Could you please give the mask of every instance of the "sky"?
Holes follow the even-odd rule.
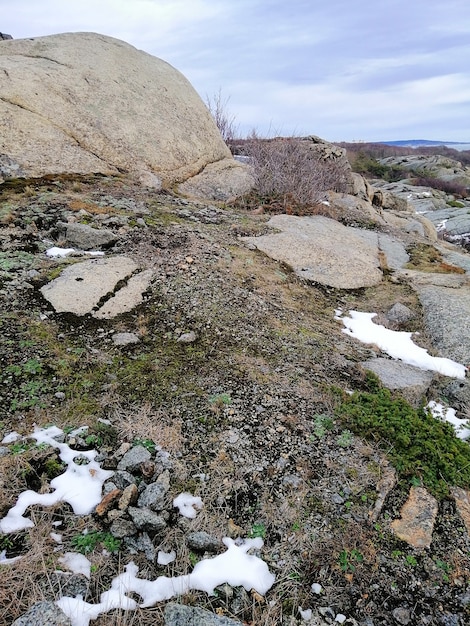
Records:
[[[220,92],[228,117],[234,117],[241,137],[255,131],[262,135],[317,135],[331,141],[385,141],[405,139],[420,139],[470,142],[470,2],[463,0],[331,0],[82,0],[0,0],[0,30],[17,38],[40,36],[64,32],[92,31],[115,37],[166,61],[183,73],[204,100],[212,99]]]

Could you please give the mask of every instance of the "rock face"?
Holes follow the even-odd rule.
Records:
[[[205,105],[187,80],[169,64],[116,39],[93,33],[67,33],[43,37],[5,41],[0,46],[0,122],[2,129],[0,148],[0,182],[9,177],[40,177],[47,174],[77,173],[82,174],[96,173],[113,174],[128,172],[151,188],[183,181],[201,172],[210,163],[227,161],[224,184],[230,184],[230,171],[234,169],[236,179],[243,178],[244,166],[234,161]]]
[[[302,217],[283,215],[276,215],[269,220],[268,225],[281,230],[279,234],[266,235],[259,237],[249,237],[244,239],[275,259],[288,264],[301,278],[340,289],[354,289],[377,284],[382,280],[382,273],[379,268],[378,247],[363,239],[357,229],[346,227],[336,221],[322,216]]]
[[[437,501],[423,487],[412,487],[408,499],[403,506],[400,512],[401,519],[394,520],[391,524],[392,529],[398,537],[412,546],[418,548],[428,548],[431,544],[434,525],[438,509]]]
[[[465,186],[470,186],[470,168],[464,166],[459,161],[440,155],[408,155],[396,157],[388,157],[378,161],[382,164],[390,166],[398,166],[411,172],[418,172],[425,176],[436,177],[448,181],[456,182]]]

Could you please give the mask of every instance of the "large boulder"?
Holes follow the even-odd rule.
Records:
[[[434,178],[435,177],[443,180],[457,183],[466,187],[470,187],[470,167],[464,167],[460,161],[440,155],[421,155],[394,156],[384,158],[379,160],[380,163],[388,166],[399,167],[413,174],[421,176]]]
[[[0,141],[0,183],[7,177],[39,177],[50,174],[76,173],[131,174],[148,186],[173,185],[201,173],[208,164],[226,161],[225,180],[231,176],[226,173],[232,169],[238,181],[243,166],[233,160],[205,104],[184,76],[167,63],[114,38],[92,33],[68,33],[44,37],[0,41],[0,123],[2,130]]]

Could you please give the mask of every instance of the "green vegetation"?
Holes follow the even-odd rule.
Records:
[[[253,538],[257,538],[258,537],[264,539],[266,536],[266,526],[262,523],[257,523],[252,526],[249,537]]]
[[[342,421],[356,434],[379,445],[386,450],[400,477],[407,480],[417,476],[427,488],[437,497],[442,497],[448,494],[449,486],[453,485],[468,488],[470,484],[470,446],[456,437],[452,426],[435,418],[424,408],[414,409],[402,397],[393,397],[390,391],[379,387],[374,377],[369,376],[368,381],[372,391],[356,392],[350,396],[344,396],[337,412]]]
[[[71,543],[74,548],[75,549],[83,554],[88,554],[95,550],[97,546],[101,546],[111,553],[119,552],[121,545],[121,541],[108,532],[93,531],[85,534],[80,534],[71,538]]]
[[[340,553],[338,558],[340,567],[344,572],[355,572],[357,565],[363,562],[364,558],[363,554],[355,548],[349,551],[344,549]]]

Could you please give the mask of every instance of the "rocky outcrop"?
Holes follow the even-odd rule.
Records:
[[[466,186],[470,186],[470,168],[464,166],[459,161],[439,155],[407,155],[405,156],[389,157],[378,160],[380,163],[387,166],[404,168],[404,170],[423,176],[427,176],[439,178],[446,181],[451,181]]]
[[[3,33],[0,33],[0,41],[3,40],[9,40],[13,39],[11,35]]]
[[[75,173],[82,174],[96,173],[109,174],[129,173],[147,186],[156,187],[172,185],[201,173],[208,164],[224,162],[224,178],[219,187],[227,186],[232,194],[231,173],[233,169],[237,190],[245,171],[242,165],[235,163],[207,108],[185,77],[167,63],[116,39],[93,33],[68,33],[44,37],[6,41],[0,47],[0,122],[3,129],[0,146],[0,181],[10,177],[39,177],[51,174]]]
[[[271,218],[267,225],[282,231],[278,234],[266,235],[259,237],[249,237],[244,240],[273,258],[291,266],[298,276],[306,280],[341,289],[354,289],[377,284],[382,280],[377,243],[372,244],[361,237],[361,230],[347,227],[333,220],[322,216],[302,217],[278,215]]]

